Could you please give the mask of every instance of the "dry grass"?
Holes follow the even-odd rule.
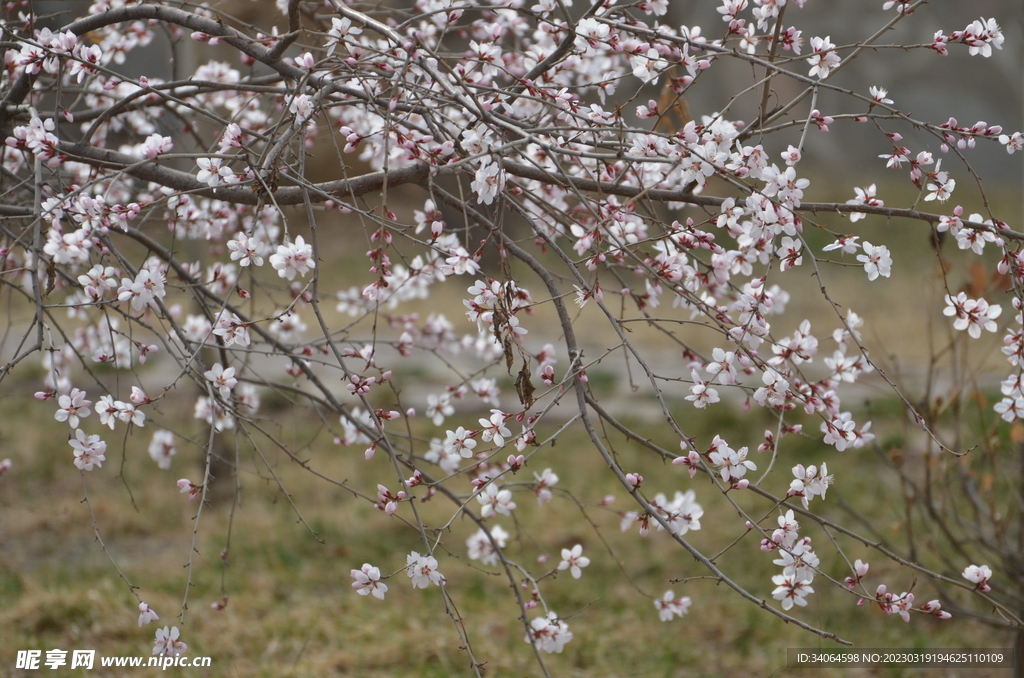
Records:
[[[348,570],[368,560],[388,572],[400,569],[409,550],[424,550],[415,532],[338,487],[316,479],[264,442],[259,455],[241,447],[242,504],[236,508],[227,565],[218,556],[225,546],[232,502],[230,488],[217,487],[203,515],[183,633],[191,654],[212,656],[211,676],[469,676],[468,660],[436,589],[414,592],[401,571],[391,580],[386,602],[358,596],[351,591]],[[175,625],[185,591],[195,509],[173,486],[178,476],[198,476],[198,450],[181,450],[172,471],[159,472],[134,440],[121,467],[121,453],[112,449],[104,469],[85,475],[89,505],[84,504],[82,480],[69,471],[70,452],[41,433],[52,428],[40,408],[15,399],[5,405],[30,431],[15,450],[7,446],[16,470],[3,478],[0,571],[0,666],[13,667],[16,649],[93,648],[105,655],[147,655],[154,627],[136,628],[136,602],[94,539],[89,506],[111,557],[165,623]],[[563,654],[546,657],[552,676],[623,676],[796,675],[785,667],[785,648],[830,645],[779,621],[706,579],[672,587],[695,602],[686,618],[661,624],[650,599],[671,586],[668,580],[702,575],[699,566],[660,534],[643,541],[619,531],[617,514],[559,497],[541,513],[528,489],[517,496],[520,532],[506,519],[498,521],[516,535],[508,556],[529,565],[546,553],[557,563],[557,549],[581,542],[593,561],[579,582],[564,576],[544,589],[551,607],[567,618],[575,637]],[[492,676],[538,675],[506,580],[492,568],[477,568],[466,561],[461,543],[476,527],[456,518],[445,541],[454,551],[437,553],[453,598],[468,628],[474,652]],[[1006,647],[1012,639],[960,619],[944,623],[918,616],[908,625],[873,608],[854,608],[852,600],[821,581],[801,619],[836,632],[863,647]],[[313,416],[301,410],[275,415],[280,434],[299,446],[315,470],[364,489],[385,461],[365,462],[359,452],[331,446]],[[893,488],[879,482],[868,451],[835,461],[842,480],[834,493],[874,512],[871,518],[879,530],[891,536],[899,521],[887,497]],[[625,498],[601,475],[601,462],[581,439],[570,435],[548,456],[570,494],[591,499],[615,493],[624,509]],[[759,596],[770,596],[771,561],[748,536],[722,561],[729,573]],[[699,477],[693,484],[706,508],[705,530],[692,535],[695,544],[711,553],[738,535],[732,512]],[[763,422],[753,414],[742,420],[728,414],[704,425],[731,430],[737,439],[756,436]],[[429,526],[447,522],[455,512],[439,498],[417,505]],[[842,579],[846,566],[812,530],[828,574]],[[670,491],[688,483],[674,476],[650,479],[651,489]],[[88,675],[158,675],[151,669],[106,670]],[[299,520],[281,487],[289,491],[301,517],[326,543],[319,544]],[[910,586],[909,572],[890,572],[892,587]],[[810,441],[793,453],[805,461],[817,448]],[[209,606],[221,599],[222,583],[231,603],[221,612]],[[899,671],[848,671],[841,675],[901,675]],[[638,451],[613,439],[626,462]],[[867,553],[850,547],[850,559]],[[918,595],[932,597],[921,581]]]

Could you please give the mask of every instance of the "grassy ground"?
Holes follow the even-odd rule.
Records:
[[[436,588],[414,592],[403,572],[387,581],[391,587],[384,602],[353,594],[348,570],[370,561],[388,573],[403,567],[405,554],[423,544],[399,517],[409,517],[408,505],[390,518],[341,488],[319,480],[266,445],[260,457],[243,445],[240,452],[241,505],[233,506],[231,480],[217,484],[200,519],[190,586],[188,567],[196,510],[173,485],[178,476],[198,477],[197,455],[182,449],[172,471],[160,472],[134,441],[123,458],[113,443],[104,468],[80,478],[67,470],[70,452],[46,435],[48,410],[28,400],[11,398],[3,406],[28,434],[3,443],[17,470],[0,480],[0,544],[0,666],[11,673],[16,649],[97,649],[101,655],[148,655],[155,627],[137,628],[137,602],[112,565],[111,559],[161,618],[160,624],[182,625],[178,614],[188,589],[183,637],[192,656],[212,656],[212,669],[192,669],[213,676],[469,676],[468,660]],[[562,575],[557,586],[544,586],[549,604],[568,621],[575,637],[562,654],[545,657],[553,676],[635,676],[806,675],[786,667],[786,648],[835,646],[771,616],[707,579],[671,584],[670,580],[702,576],[701,567],[658,533],[640,542],[632,530],[623,536],[615,509],[626,510],[626,498],[601,474],[602,464],[584,440],[570,434],[549,457],[566,491],[544,510],[543,521],[529,488],[517,495],[519,524],[499,520],[515,536],[508,555],[529,566],[546,553],[556,565],[560,548],[581,542],[592,561],[579,582]],[[493,676],[538,675],[506,578],[467,561],[462,543],[476,528],[456,518],[446,539],[453,552],[438,554],[452,597],[467,626],[473,651]],[[862,607],[819,577],[809,606],[796,616],[864,647],[931,648],[1009,647],[1012,637],[961,618],[943,622],[917,615],[909,625],[872,607]],[[846,502],[864,511],[879,534],[899,542],[898,486],[880,475],[878,453],[866,449],[828,462],[841,481],[830,493],[825,515],[846,520],[838,507]],[[331,446],[308,410],[275,415],[280,434],[301,449],[315,471],[363,489],[385,461],[366,463],[359,451]],[[672,477],[650,479],[651,491],[695,488],[706,511],[703,530],[690,536],[706,552],[714,552],[740,534],[733,513],[706,483],[671,470]],[[758,596],[771,598],[771,577],[778,569],[749,536],[721,560],[729,573]],[[736,439],[754,440],[764,426],[760,413],[704,419],[707,430],[731,430]],[[694,600],[688,617],[661,623],[651,600],[669,588]],[[826,573],[841,580],[849,572],[820,531],[811,530]],[[872,580],[903,591],[914,582],[910,571],[888,570],[873,557]],[[955,675],[941,670],[820,670],[813,675]],[[437,498],[418,506],[429,525],[445,523],[454,513]],[[821,452],[816,441],[799,441],[779,463]],[[579,505],[567,495],[593,500],[610,493],[619,499],[610,509]],[[87,675],[158,675],[151,669],[99,669]],[[849,558],[868,557],[868,551],[842,542]],[[639,451],[612,437],[625,461]],[[921,601],[935,597],[926,580],[916,590]],[[211,609],[224,592],[230,596],[225,610]],[[226,564],[220,558],[230,527],[230,549]],[[108,551],[105,555],[93,533],[94,524]],[[974,670],[972,676],[1004,674]],[[524,526],[545,525],[532,533]]]

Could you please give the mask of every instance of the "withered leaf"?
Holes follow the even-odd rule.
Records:
[[[531,373],[529,369],[528,364],[524,361],[523,365],[517,376],[515,383],[515,388],[521,404],[528,410],[532,407],[535,402],[533,396],[535,389],[530,379]]]
[[[505,337],[502,342],[504,355],[508,372],[511,376],[511,369],[514,362],[514,358],[512,350],[512,341],[510,337]]]
[[[56,262],[50,259],[47,263],[46,271],[47,273],[44,296],[48,296],[55,289],[56,271]]]

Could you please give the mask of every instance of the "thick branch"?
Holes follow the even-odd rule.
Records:
[[[113,151],[96,147],[61,143],[59,147],[60,152],[69,158],[108,169],[118,170],[141,180],[154,182],[179,191],[185,191],[224,201],[255,206],[261,201],[251,185],[222,185],[215,188],[197,180],[195,175],[161,165],[156,161],[145,160]],[[305,187],[296,186],[280,188],[274,194],[275,203],[283,205],[295,205],[304,202],[304,192],[308,190],[317,192],[311,197],[319,197],[320,201],[328,200],[328,196],[347,197],[359,196],[381,189],[386,181],[391,186],[425,181],[429,173],[429,166],[420,164],[386,172],[373,172],[355,178],[321,183]]]

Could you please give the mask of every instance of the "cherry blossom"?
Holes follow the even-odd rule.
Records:
[[[495,446],[499,448],[503,447],[505,443],[505,438],[511,436],[511,432],[504,424],[506,415],[497,409],[491,409],[492,414],[489,419],[479,419],[479,423],[482,427],[481,434],[481,438],[486,442],[493,441]]]
[[[723,481],[728,482],[732,479],[740,479],[745,475],[747,470],[757,470],[756,464],[746,459],[748,448],[744,447],[734,450],[729,447],[726,442],[716,435],[709,450],[708,457],[713,464],[719,467],[719,472]]]
[[[780,574],[772,577],[773,582],[777,587],[773,592],[773,598],[780,601],[783,609],[789,611],[794,605],[801,606],[807,606],[806,596],[814,592],[808,581],[795,578],[795,576],[791,575]]]
[[[696,451],[691,450],[685,455],[677,457],[671,462],[675,465],[682,465],[687,467],[690,477],[692,478],[696,475],[697,471],[700,467],[700,457]]]
[[[232,389],[239,382],[235,377],[235,367],[224,368],[220,363],[215,363],[211,369],[204,373],[204,377],[211,382],[213,388],[217,389],[221,397],[226,400],[230,399]]]
[[[891,387],[914,420],[939,469],[950,454],[966,479],[983,477],[971,437],[983,433],[986,459],[1004,450],[1007,424],[1024,420],[1024,305],[1004,319],[1001,308],[1024,284],[1024,255],[980,150],[1024,151],[1024,136],[993,121],[961,123],[948,115],[949,99],[873,85],[863,78],[897,70],[908,52],[937,65],[940,57],[972,62],[976,74],[1005,42],[999,18],[979,18],[960,30],[928,28],[930,4],[887,0],[862,8],[866,32],[835,23],[832,36],[814,36],[800,0],[718,0],[714,31],[667,21],[669,0],[575,6],[570,0],[488,3],[418,0],[408,16],[360,3],[275,1],[256,26],[188,4],[155,14],[146,3],[97,0],[84,19],[34,16],[32,3],[12,3],[5,60],[7,133],[0,158],[11,187],[1,207],[0,272],[13,300],[9,363],[0,374],[27,373],[43,415],[68,424],[50,430],[74,450],[75,475],[103,467],[107,443],[81,428],[95,409],[100,426],[117,430],[127,457],[144,444],[159,470],[171,469],[181,440],[212,451],[262,439],[322,480],[322,444],[361,465],[342,497],[429,541],[430,554],[466,552],[475,567],[510,570],[523,589],[509,599],[512,617],[534,609],[525,638],[537,651],[561,652],[574,635],[550,607],[590,563],[582,550],[614,522],[642,538],[661,530],[651,549],[694,548],[719,580],[745,547],[772,554],[774,611],[804,607],[816,574],[851,568],[839,592],[863,603],[868,557],[887,556],[854,525],[841,525],[820,557],[811,545],[822,517],[808,508],[835,480],[826,466],[800,456],[819,432],[840,474],[881,429],[866,418],[861,390]],[[878,301],[834,291],[835,271],[862,266],[869,282],[892,277],[893,253],[915,257],[887,222],[933,237],[936,285],[945,286],[944,314],[973,339],[1006,325],[1001,351],[1011,366],[982,431],[945,435],[948,420],[979,398],[948,408],[875,360],[887,356],[862,311]],[[992,385],[988,362],[955,332],[920,341],[907,322],[906,344],[930,351],[928,383],[964,394],[964,379]],[[726,429],[694,425],[714,410],[765,408],[771,423],[749,448],[729,446]],[[163,39],[189,39],[195,67],[165,83],[136,48]],[[935,600],[914,609],[914,591],[897,594],[881,585],[872,599],[888,614],[950,617]],[[435,557],[412,552],[403,567],[415,589],[445,584]],[[990,589],[991,568],[971,565],[963,574],[997,616],[1015,612]],[[368,563],[350,573],[356,593],[384,600],[389,577]],[[556,490],[588,519],[564,526],[568,544],[536,527],[563,517],[551,505]],[[971,554],[987,530],[950,521],[934,547],[944,553],[949,539]],[[631,390],[609,404],[599,379],[621,356]],[[697,502],[697,471],[709,474],[702,487],[744,514],[738,522]],[[669,590],[653,602],[662,621],[686,614],[692,601]],[[716,556],[685,535],[705,527],[732,547]],[[840,150],[847,140],[887,161],[862,168]],[[155,654],[180,653],[177,626],[157,631]],[[300,516],[308,496],[290,475],[277,480]],[[293,436],[286,408],[306,408],[317,424]],[[192,502],[207,493],[205,476],[175,484]],[[591,467],[592,454],[618,491],[578,474]],[[912,284],[906,289],[925,316],[937,302]],[[809,291],[822,294],[824,316],[806,317]],[[708,81],[724,85],[719,111],[709,108]],[[967,195],[944,215],[931,213],[957,190]],[[467,617],[462,644],[475,653],[473,620]],[[515,494],[533,492],[539,506],[517,508]],[[895,108],[895,99],[931,102],[912,112]],[[500,525],[498,515],[514,519],[516,542]],[[140,626],[158,618],[140,599]],[[628,578],[640,564],[615,554]],[[644,424],[652,406],[665,430]],[[87,479],[91,502],[106,484]],[[842,88],[822,85],[842,68]],[[869,43],[898,23],[886,45]],[[850,182],[820,168],[842,168]]]
[[[449,394],[443,394],[439,395],[433,394],[427,395],[427,407],[425,413],[426,416],[431,419],[435,426],[439,426],[443,424],[445,418],[454,414],[454,408],[451,404],[451,398]]]
[[[74,465],[84,471],[92,471],[94,466],[100,469],[105,459],[106,443],[102,441],[99,435],[87,435],[82,429],[76,429],[73,438],[68,441],[74,452]]]
[[[468,431],[461,426],[454,431],[450,430],[446,432],[446,438],[443,444],[447,454],[458,454],[465,458],[469,458],[473,456],[473,449],[477,446],[477,441],[472,437],[477,433],[474,431]]]
[[[302,123],[309,119],[314,114],[314,103],[308,95],[302,94],[293,98],[289,104],[288,110],[295,115],[297,123]],[[301,65],[308,70],[312,70],[312,58],[307,51],[308,59]]]
[[[558,618],[555,612],[551,611],[545,616],[534,618],[530,623],[529,632],[525,638],[525,642],[534,644],[542,650],[549,653],[561,653],[565,645],[572,640],[573,634],[566,623]]]
[[[231,184],[236,183],[238,180],[234,172],[227,166],[223,164],[223,159],[216,157],[210,158],[198,158],[196,161],[200,169],[196,176],[199,182],[205,183],[211,187],[216,187],[222,183]]]
[[[815,37],[811,38],[810,45],[814,54],[805,60],[812,66],[809,73],[811,77],[827,78],[831,71],[839,65],[841,60],[837,53],[833,50],[836,46],[830,42],[830,36],[825,38]]]
[[[837,417],[822,423],[820,428],[825,435],[823,440],[826,444],[833,445],[837,451],[841,451],[845,450],[847,446],[855,442],[857,438],[856,431],[856,422],[852,420],[850,413],[842,413]]]
[[[311,245],[305,243],[303,237],[299,234],[294,242],[278,246],[276,253],[270,256],[269,260],[272,267],[277,270],[280,277],[289,280],[293,280],[297,274],[303,277],[312,269],[316,267]]]
[[[470,382],[470,389],[485,403],[495,407],[499,405],[498,396],[502,390],[497,386],[495,379],[489,378],[474,380]]]
[[[536,481],[535,491],[537,496],[538,504],[544,504],[552,499],[551,487],[558,483],[559,479],[558,475],[553,472],[551,468],[545,468],[542,474],[533,473]]]
[[[982,18],[973,22],[965,28],[962,34],[962,41],[969,46],[969,54],[973,56],[979,54],[987,59],[992,56],[992,48],[1001,49],[1004,41],[1004,37],[998,24],[994,18],[986,19]]]
[[[176,484],[179,489],[180,493],[185,494],[186,492],[189,496],[188,498],[191,503],[194,499],[199,495],[203,488],[203,485],[197,485],[186,478],[178,480]]]
[[[789,144],[786,151],[781,154],[782,158],[789,167],[795,166],[802,158],[802,153],[800,149]]]
[[[46,162],[47,166],[54,167],[59,166],[63,159],[57,152],[58,137],[51,132],[55,129],[55,124],[53,119],[42,120],[34,115],[28,126],[14,127],[13,135],[5,140],[7,146],[14,148],[25,148]]]
[[[332,17],[332,26],[328,33],[329,39],[327,45],[327,52],[328,56],[333,54],[338,44],[343,43],[345,38],[352,36],[357,36],[362,33],[362,29],[352,23],[350,19],[346,18]]]
[[[1016,132],[1012,135],[1003,134],[998,136],[999,143],[1005,147],[1008,154],[1012,154],[1018,151],[1024,151],[1024,135],[1020,132]]]
[[[948,612],[942,610],[940,601],[936,600],[931,600],[920,607],[921,611],[928,613],[942,620],[950,619],[953,616]]]
[[[383,600],[388,589],[387,585],[380,581],[380,569],[368,563],[364,563],[360,569],[351,569],[350,576],[355,580],[351,585],[359,595],[371,595],[379,600]]]
[[[61,407],[55,412],[54,417],[57,421],[67,421],[71,428],[78,428],[80,418],[86,418],[92,413],[89,409],[93,402],[85,399],[86,393],[74,387],[69,395],[61,395],[58,399],[58,405]]]
[[[870,86],[869,91],[873,100],[878,103],[887,104],[893,104],[893,100],[886,98],[888,93],[886,89],[873,86]]]
[[[866,575],[869,569],[869,564],[857,559],[854,564],[855,577],[848,577],[844,580],[847,585],[848,589],[853,590]]]
[[[140,614],[138,620],[138,626],[141,627],[146,624],[159,619],[159,616],[144,602],[140,602],[139,606]]]
[[[975,584],[977,589],[983,592],[989,592],[991,588],[988,583],[992,576],[992,570],[986,565],[977,566],[972,564],[965,568],[962,574],[963,578]]]
[[[930,191],[924,198],[925,201],[930,201],[937,200],[942,203],[948,200],[955,188],[956,183],[955,179],[949,178],[947,172],[943,171],[936,171],[933,175],[933,182],[927,184],[927,190]]]
[[[407,556],[407,573],[411,580],[413,588],[426,588],[431,584],[439,586],[443,584],[445,580],[443,575],[438,570],[438,561],[432,556],[422,556],[418,553],[414,551]]]
[[[163,470],[168,470],[171,465],[172,458],[176,453],[176,444],[173,432],[161,429],[154,432],[148,451],[153,461],[157,463],[158,467]]]
[[[722,0],[722,4],[715,10],[723,15],[722,20],[728,22],[734,21],[743,10],[747,8],[748,0]]]
[[[236,343],[246,346],[250,344],[250,339],[246,324],[234,313],[223,310],[218,315],[212,333],[223,340],[225,347],[229,347]]]
[[[667,590],[662,597],[654,600],[654,604],[659,613],[659,619],[664,622],[670,621],[674,617],[682,617],[687,613],[692,603],[690,597],[686,596],[676,599],[674,591]]]
[[[120,410],[118,406],[119,401],[115,401],[113,397],[109,395],[105,395],[100,397],[99,401],[96,407],[96,411],[100,419],[101,425],[107,425],[111,430],[115,429]]]
[[[122,279],[122,284],[118,291],[118,300],[123,301],[131,301],[132,310],[138,312],[155,300],[164,298],[166,294],[163,273],[143,269],[139,271],[134,281],[128,278]]]
[[[954,328],[958,330],[967,330],[969,335],[974,338],[979,338],[983,329],[990,332],[997,332],[998,326],[995,321],[1001,314],[1002,308],[997,305],[990,306],[985,299],[968,299],[965,292],[961,292],[955,297],[946,294],[945,300],[947,305],[943,311],[944,315],[951,317],[955,316]]]
[[[891,273],[892,260],[887,247],[883,245],[873,245],[866,241],[861,245],[865,254],[857,256],[857,260],[864,263],[864,269],[868,276],[868,281],[873,281],[881,275],[883,277],[890,277]]]
[[[663,70],[669,65],[660,55],[657,49],[651,48],[644,54],[638,54],[632,57],[630,63],[633,68],[632,72],[634,76],[640,79],[645,83],[656,82],[662,70]]]
[[[668,501],[664,494],[659,493],[651,503],[654,505],[672,533],[682,536],[691,531],[700,530],[702,526],[700,520],[704,514],[703,508],[696,500],[696,493],[692,490],[688,490],[684,493],[680,491],[675,492],[672,502]],[[665,528],[658,522],[658,531]]]
[[[512,494],[510,490],[506,489],[500,489],[493,483],[488,485],[478,494],[477,499],[483,506],[481,512],[481,516],[485,518],[498,514],[509,516],[517,506],[512,499]]]
[[[590,559],[582,555],[582,545],[577,544],[571,549],[562,549],[561,554],[562,560],[557,567],[559,571],[569,569],[571,574],[574,579],[579,579],[582,574],[582,568],[587,567],[590,563]]]
[[[461,247],[454,247],[449,252],[450,256],[445,260],[447,265],[441,268],[441,272],[445,275],[474,275],[479,270],[479,266],[470,253]],[[514,320],[518,322],[514,316],[508,320],[511,322]]]
[[[237,233],[233,239],[227,241],[227,246],[231,253],[230,257],[232,261],[238,261],[240,266],[245,267],[252,265],[258,267],[264,264],[264,256],[266,249],[264,243],[254,237],[248,236],[242,233]]]
[[[904,622],[910,622],[910,617],[909,612],[912,607],[914,598],[914,594],[909,592],[904,592],[893,599],[892,606],[892,610],[900,616]]]
[[[235,424],[234,417],[217,401],[206,396],[200,396],[196,401],[194,409],[194,418],[203,420],[208,424],[214,427],[214,430],[218,432],[234,428]]]
[[[718,393],[716,389],[710,387],[707,382],[701,380],[698,370],[692,370],[691,374],[694,384],[691,388],[691,394],[685,397],[686,400],[692,402],[697,409],[704,409],[710,404],[716,403],[720,401]]]
[[[502,549],[507,545],[507,541],[510,535],[498,524],[486,531],[482,527],[466,541],[469,560],[480,560],[483,565],[496,565],[499,561],[499,554],[495,547]]]
[[[882,9],[887,10],[896,7],[898,13],[902,14],[906,12],[912,3],[912,0],[887,0],[882,4]]]
[[[481,165],[475,174],[475,178],[470,187],[477,194],[479,203],[487,205],[492,204],[498,193],[504,189],[505,183],[505,178],[498,164],[494,162],[488,162]]]
[[[799,531],[800,527],[799,523],[796,519],[792,509],[788,509],[785,514],[779,516],[777,520],[779,527],[772,534],[771,541],[776,545],[786,548],[790,548],[795,545],[799,537]]]
[[[712,352],[712,362],[707,365],[705,369],[710,374],[717,377],[721,384],[730,385],[736,383],[737,373],[734,366],[735,352],[731,351],[726,351],[719,347],[715,347]]]
[[[406,491],[398,491],[395,495],[384,485],[378,484],[377,489],[377,502],[376,507],[383,510],[386,513],[390,515],[396,512],[398,507],[398,503],[402,501],[406,498]]]
[[[159,134],[150,134],[144,141],[132,151],[136,154],[151,159],[163,154],[168,153],[173,149],[173,138],[162,136]]]
[[[789,387],[789,383],[777,372],[770,368],[762,374],[762,382],[764,385],[758,388],[753,395],[754,400],[762,407],[777,406],[784,404]]]
[[[815,496],[820,496],[824,499],[827,489],[834,481],[833,477],[827,474],[827,465],[823,462],[820,467],[813,465],[805,467],[800,463],[791,470],[795,478],[790,484],[789,496],[801,496],[804,508],[808,508],[809,502]]]
[[[183,654],[187,651],[188,647],[185,643],[178,640],[179,634],[179,630],[177,626],[173,627],[166,626],[161,629],[157,629],[155,639],[154,647],[152,653],[153,655],[173,657],[179,656]]]
[[[116,401],[114,404],[117,411],[116,415],[119,420],[125,423],[131,424],[136,426],[143,427],[146,417],[145,413],[137,407],[135,403],[131,402]]]
[[[1020,419],[1024,419],[1024,396],[1018,394],[1018,396],[1004,398],[993,406],[994,411],[999,414],[1003,420],[1011,423]]]
[[[856,195],[855,199],[847,200],[846,204],[851,205],[860,205],[883,206],[884,202],[876,198],[876,185],[872,184],[863,188],[853,188]],[[842,244],[826,246],[825,251],[832,249],[842,249],[843,252],[851,254],[856,251],[856,247],[853,241],[857,240],[857,236],[851,236],[849,240],[842,239]],[[852,212],[848,215],[851,222],[855,222],[866,217],[866,213]]]
[[[584,51],[597,48],[601,42],[607,40],[610,34],[610,27],[606,24],[602,23],[591,17],[580,20],[576,27],[576,36],[575,45],[577,49]]]
[[[783,575],[794,578],[796,580],[809,582],[813,579],[815,571],[820,562],[818,558],[811,550],[809,540],[805,538],[788,547],[783,547],[780,551],[780,558],[773,561],[773,563],[783,567]]]

